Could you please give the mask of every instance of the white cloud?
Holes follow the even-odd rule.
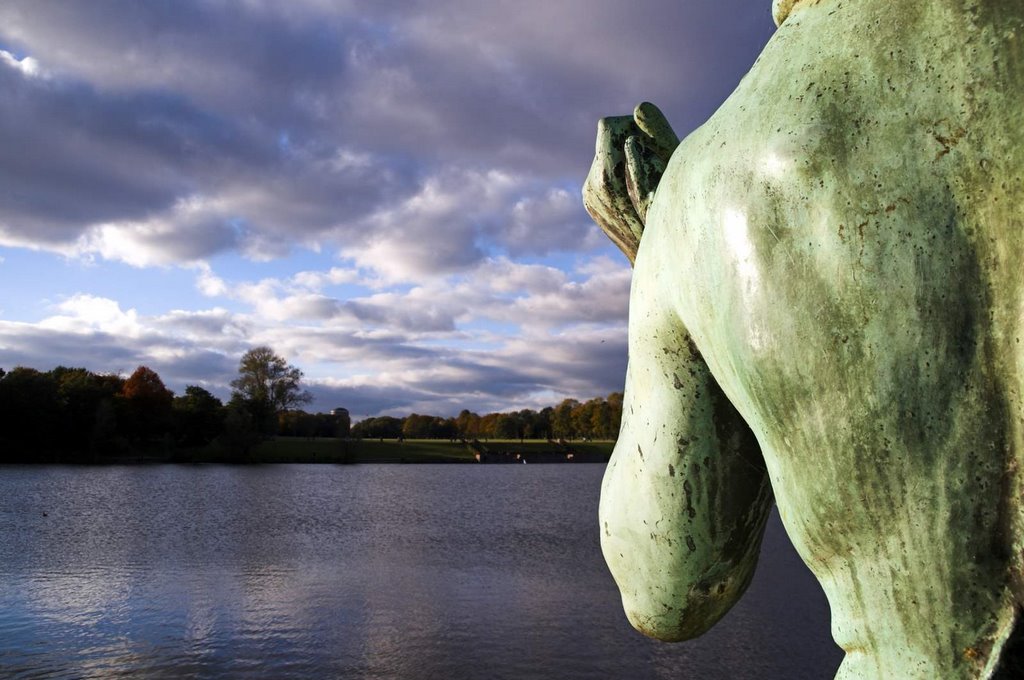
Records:
[[[224,216],[224,208],[216,201],[197,194],[177,201],[171,209],[165,213],[142,220],[105,223],[89,228],[77,241],[69,254],[80,256],[99,255],[108,260],[124,262],[135,267],[197,262],[202,258],[234,245],[238,238]]]
[[[201,290],[216,293],[246,304],[254,316],[268,323],[311,322],[333,329],[370,331],[376,329],[421,335],[457,337],[466,324],[488,320],[525,329],[561,327],[579,323],[623,323],[627,315],[631,269],[624,263],[603,256],[583,261],[575,272],[580,280],[573,280],[562,270],[546,265],[519,263],[504,257],[486,259],[464,273],[434,277],[422,284],[406,289],[389,286],[374,294],[339,297],[325,294],[323,286],[330,281],[366,283],[351,269],[336,267],[326,271],[303,271],[289,278],[227,283],[205,268],[196,279]]]
[[[76,333],[84,333],[97,331],[131,339],[139,338],[144,331],[135,309],[123,311],[116,300],[84,294],[76,294],[55,306],[62,313],[42,320],[38,325],[43,328]]]
[[[228,288],[225,281],[213,273],[209,266],[204,264],[201,268],[196,280],[196,287],[204,296],[211,297],[218,297],[228,295]]]
[[[355,283],[360,280],[357,270],[338,267],[333,267],[328,271],[303,271],[292,276],[292,283],[296,286],[314,291],[318,291],[329,285],[339,285],[349,283]]]
[[[156,316],[145,316],[108,298],[79,293],[58,304],[54,314],[38,324],[0,323],[0,365],[22,364],[45,368],[58,364],[83,365],[98,371],[127,371],[143,363],[158,371],[170,387],[179,391],[187,384],[203,384],[224,397],[239,356],[250,346],[266,343],[307,372],[309,385],[321,400],[313,408],[329,408],[342,404],[360,414],[416,410],[449,415],[467,407],[479,410],[545,405],[552,395],[594,396],[622,388],[618,385],[625,363],[625,324],[618,320],[564,324],[558,329],[525,323],[517,337],[465,329],[462,325],[476,319],[500,316],[499,307],[515,312],[519,307],[484,290],[477,297],[445,299],[426,286],[403,292],[379,293],[353,301],[326,300],[330,308],[340,310],[330,318],[310,319],[322,297],[291,295],[278,283],[270,280],[235,286],[256,298],[269,291],[274,301],[241,314],[220,307],[204,310],[176,310]],[[555,288],[539,297],[547,305],[562,292],[571,295],[577,290],[574,283],[552,281]],[[457,349],[458,342],[471,344],[490,343],[491,350]],[[314,306],[314,311],[302,312],[302,304]]]
[[[580,198],[562,189],[552,189],[528,176],[495,169],[484,171],[453,167],[425,179],[418,191],[395,204],[383,206],[357,223],[353,231],[356,237],[341,247],[340,256],[353,260],[360,268],[375,272],[386,282],[422,282],[469,269],[487,260],[482,244],[493,243],[515,254],[543,254],[560,250],[589,250],[606,242],[586,216]]]
[[[41,68],[39,62],[33,57],[27,56],[20,60],[8,51],[0,50],[0,64],[19,71],[23,76],[32,78],[43,77],[46,75]]]
[[[544,292],[559,288],[567,282],[566,272],[553,267],[535,264],[522,264],[503,257],[487,261],[479,266],[473,281],[476,286],[486,286],[496,293],[514,293],[524,291],[532,293]]]

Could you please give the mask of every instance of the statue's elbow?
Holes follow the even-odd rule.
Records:
[[[662,641],[677,642],[696,638],[708,631],[725,615],[740,598],[749,583],[749,574],[734,574],[716,582],[699,581],[690,585],[686,592],[672,597],[665,597],[655,593],[623,590],[622,595],[624,610],[631,625],[646,636]]]

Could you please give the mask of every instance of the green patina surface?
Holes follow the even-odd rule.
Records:
[[[1024,450],[1024,269],[1024,3],[1014,0],[776,0],[774,11],[781,27],[735,92],[710,120],[678,145],[662,173],[655,155],[630,151],[629,137],[643,142],[641,117],[612,119],[617,134],[604,134],[583,196],[605,231],[642,236],[631,254],[629,239],[612,237],[636,261],[630,313],[630,356],[622,432],[605,478],[600,515],[603,548],[633,625],[657,638],[682,639],[704,632],[740,597],[754,569],[765,518],[774,496],[789,535],[830,599],[834,639],[848,652],[837,678],[1019,678],[1024,552],[1020,465]]]

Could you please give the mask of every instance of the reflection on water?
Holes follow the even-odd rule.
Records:
[[[630,629],[600,554],[596,517],[602,466],[291,466],[245,467],[200,466],[0,468],[0,676],[33,678],[136,677],[397,678],[823,678],[832,676],[841,659],[828,634],[828,609],[821,591],[793,552],[774,516],[755,581],[744,600],[711,632],[699,640],[672,646],[647,640]]]

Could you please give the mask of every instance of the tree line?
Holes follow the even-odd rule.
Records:
[[[388,438],[507,439],[617,439],[622,412],[623,393],[613,393],[604,398],[600,397],[583,402],[567,398],[555,406],[536,411],[528,409],[513,412],[491,413],[482,416],[465,409],[454,419],[413,413],[403,418],[388,416],[368,418],[351,427],[351,436],[359,438]]]
[[[237,378],[233,381],[230,401],[226,404],[200,385],[188,385],[180,396],[172,393],[154,370],[141,365],[129,376],[95,373],[84,368],[58,367],[46,372],[19,366],[8,372],[0,368],[0,462],[87,462],[149,454],[171,457],[191,449],[218,444],[226,460],[239,459],[266,437],[273,434],[348,437],[350,422],[347,414],[309,414],[297,408],[312,399],[299,385],[303,374],[267,347],[256,347],[246,352],[240,360]]]
[[[248,452],[268,436],[386,438],[505,439],[613,439],[617,436],[622,408],[621,392],[583,402],[568,398],[552,408],[480,415],[464,409],[455,419],[413,413],[403,418],[385,416],[366,419],[352,426],[344,408],[331,413],[308,413],[300,408],[311,401],[311,395],[301,387],[302,372],[267,347],[255,347],[242,355],[230,399],[226,404],[200,385],[188,385],[180,396],[168,389],[156,371],[141,365],[129,376],[95,373],[84,368],[59,366],[46,372],[23,366],[0,372],[0,462],[90,462],[146,455],[187,460],[187,451],[217,444],[224,460],[242,460]]]

